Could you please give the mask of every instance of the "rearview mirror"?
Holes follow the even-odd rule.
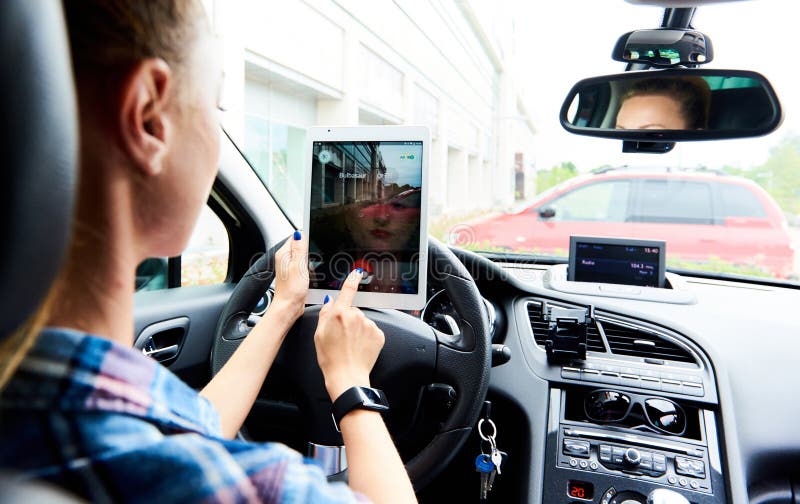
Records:
[[[571,133],[601,137],[644,142],[666,142],[740,138],[764,135],[776,129],[782,121],[782,112],[777,96],[767,79],[756,72],[732,70],[690,69],[633,72],[585,79],[573,86],[562,107],[560,117],[562,126]]]

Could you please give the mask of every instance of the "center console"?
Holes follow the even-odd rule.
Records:
[[[662,497],[671,495],[674,499],[660,502],[689,502],[699,504],[726,502],[714,412],[686,401],[678,403],[686,417],[685,431],[678,436],[661,432],[642,421],[643,416],[634,415],[628,420],[606,424],[592,420],[585,410],[586,397],[600,387],[564,386],[551,388],[547,438],[544,495],[543,503],[574,503],[627,504],[646,503],[653,492]],[[659,395],[652,395],[652,400],[663,401]]]

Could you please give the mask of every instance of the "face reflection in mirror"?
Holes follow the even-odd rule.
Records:
[[[651,129],[662,130],[698,130],[707,128],[710,99],[710,88],[704,79],[696,77],[673,78],[655,78],[638,80],[621,96],[621,103],[616,120],[616,129],[639,130]]]

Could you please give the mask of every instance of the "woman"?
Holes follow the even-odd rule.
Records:
[[[616,129],[655,129],[678,130],[698,130],[707,129],[711,97],[711,93],[708,83],[701,77],[667,78],[656,78],[639,79],[623,94],[616,120]]]
[[[73,239],[67,262],[50,297],[48,327],[25,336],[32,345],[0,397],[0,467],[52,482],[92,501],[142,500],[175,501],[219,500],[289,502],[354,500],[355,495],[343,485],[329,485],[317,468],[305,465],[300,455],[281,445],[232,441],[251,407],[285,334],[302,312],[307,288],[307,241],[297,232],[278,253],[275,298],[268,312],[214,379],[198,394],[161,366],[131,348],[133,331],[133,296],[136,265],[145,258],[175,256],[185,247],[216,174],[219,146],[216,110],[220,71],[207,22],[199,0],[64,0],[78,91],[81,139],[80,182]],[[369,373],[384,342],[381,331],[350,304],[362,274],[353,271],[336,300],[323,306],[315,338],[318,359],[332,401],[351,386],[369,385]],[[339,422],[348,452],[350,487],[377,502],[413,502],[413,490],[379,413],[354,409]]]

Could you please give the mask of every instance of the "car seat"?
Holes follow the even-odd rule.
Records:
[[[36,310],[54,280],[67,249],[76,183],[77,127],[76,104],[64,18],[60,0],[1,0],[0,5],[0,63],[2,70],[0,89],[0,142],[5,159],[0,174],[0,312],[0,340],[6,338]],[[75,498],[49,486],[33,482],[15,482],[13,475],[0,475],[0,502],[76,502]]]

